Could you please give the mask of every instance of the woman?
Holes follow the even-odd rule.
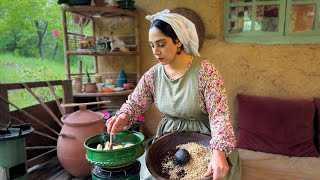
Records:
[[[200,57],[198,50],[198,38],[194,24],[185,17],[178,14],[171,13],[168,9],[150,16],[145,17],[152,22],[149,31],[149,42],[155,57],[159,63],[151,68],[143,75],[134,91],[128,98],[116,115],[106,122],[108,133],[114,134],[123,129],[134,121],[136,115],[140,115],[154,102],[159,110],[165,115],[159,125],[155,139],[174,131],[193,131],[211,135],[212,156],[207,171],[203,176],[209,176],[213,173],[213,180],[224,178],[227,179],[240,179],[240,164],[237,151],[235,148],[235,139],[234,132],[229,120],[229,114],[227,104],[227,99],[221,76],[212,63],[205,59]]]

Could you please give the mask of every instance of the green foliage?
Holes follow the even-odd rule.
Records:
[[[22,68],[20,76],[21,76],[21,79],[23,79],[27,82],[35,81],[48,80],[52,80],[59,79],[58,76],[53,73],[51,69],[50,69],[46,66],[42,66],[38,68],[40,69],[35,70],[27,67]],[[49,88],[44,87],[42,88],[34,88],[34,92],[39,96],[42,101],[47,101],[52,100],[55,98],[54,97],[50,91]],[[58,97],[62,97],[62,89],[61,87],[57,87],[56,89],[55,87],[55,93]],[[20,97],[25,98],[29,97],[24,93],[21,93],[20,91]]]
[[[34,81],[55,80],[62,80],[66,78],[65,73],[65,67],[63,61],[45,60],[41,60],[37,58],[30,58],[15,56],[11,54],[0,54],[0,83],[30,82]],[[20,108],[22,108],[33,105],[38,103],[30,94],[27,90],[13,90],[8,92],[9,100]],[[43,100],[49,99],[51,100],[49,95],[47,95],[48,89],[44,90],[33,89]],[[83,59],[83,66],[88,66],[90,70],[93,63],[91,58],[89,62],[89,57],[85,57],[88,59]],[[55,91],[59,98],[62,96],[62,89],[56,86]],[[78,68],[76,62],[71,67],[71,72],[77,72]],[[11,111],[16,108],[10,107]]]
[[[88,83],[91,83],[91,78],[89,73],[88,66],[86,66],[86,70],[87,80]]]
[[[52,59],[63,62],[63,35],[61,32],[56,38],[52,34],[53,29],[62,32],[61,12],[59,3],[58,5],[56,0],[11,0],[9,1],[0,1],[0,53],[13,53],[18,56],[33,57],[40,57],[39,47],[38,46],[39,38],[37,32],[39,29],[36,27],[35,22],[40,22],[40,30],[43,31],[43,22],[47,22],[48,26],[43,37],[41,46],[43,50],[44,57],[48,59]],[[68,30],[77,33],[92,34],[91,25],[81,28],[73,23],[71,13],[67,13],[67,20]],[[70,63],[75,63],[79,60],[73,58]],[[56,44],[58,48],[56,50]]]
[[[61,15],[60,6],[56,2],[56,0],[12,0],[8,1],[0,1],[0,8],[0,52],[13,53],[17,55],[29,57],[39,57],[39,50],[38,46],[39,38],[37,34],[38,30],[34,22],[39,22],[41,26],[40,28],[44,25],[40,22],[47,22],[48,26],[46,30],[44,36],[42,40],[42,47],[46,58],[51,58],[53,50],[57,41],[58,41],[58,52],[57,54],[59,58],[63,53],[62,38],[62,34],[58,37],[53,38],[51,33],[53,29],[62,30]],[[39,29],[43,31],[44,29]]]
[[[0,55],[0,83],[28,82],[36,81],[65,79],[64,70],[64,64],[56,62],[51,60],[47,60],[43,61],[39,59],[19,57],[8,54],[4,55]],[[13,90],[8,92],[9,100],[20,108],[22,108],[39,103],[30,94],[27,90]],[[48,88],[32,88],[33,91],[44,101],[52,100],[53,98]],[[62,88],[58,86],[55,86],[55,92],[58,97],[62,97]],[[14,107],[10,107],[11,111],[15,109]],[[72,67],[72,69],[76,69],[76,67]]]

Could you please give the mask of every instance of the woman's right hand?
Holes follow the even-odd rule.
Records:
[[[111,118],[107,120],[106,124],[107,128],[107,133],[111,134],[112,135],[113,135],[120,131],[121,130],[125,129],[124,128],[128,123],[129,119],[129,115],[125,113],[121,113],[120,115],[111,117]]]

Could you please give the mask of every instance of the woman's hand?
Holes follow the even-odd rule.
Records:
[[[111,117],[109,120],[107,120],[106,124],[107,128],[107,132],[110,134],[114,135],[115,134],[121,130],[125,129],[124,128],[127,124],[129,120],[129,115],[125,113],[121,113],[120,115]]]
[[[217,150],[213,150],[213,154],[212,154],[210,163],[209,163],[207,171],[204,175],[205,176],[210,176],[213,172],[213,180],[217,180],[221,179],[227,175],[229,168],[226,158],[225,154],[222,152]]]

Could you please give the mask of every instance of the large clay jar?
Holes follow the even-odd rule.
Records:
[[[74,176],[78,177],[87,176],[91,174],[92,165],[87,161],[85,156],[86,152],[84,145],[85,140],[100,133],[105,132],[106,128],[103,122],[104,116],[101,112],[95,112],[86,109],[86,106],[80,106],[80,110],[62,117],[61,120],[64,124],[62,128],[58,139],[57,148],[57,155],[59,160],[61,164],[67,172]]]

